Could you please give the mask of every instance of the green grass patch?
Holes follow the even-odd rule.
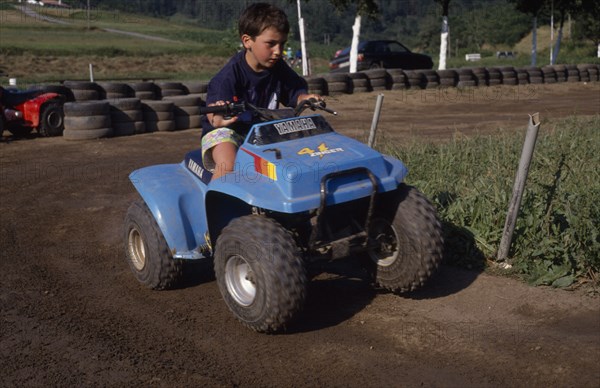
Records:
[[[575,117],[552,123],[542,123],[509,255],[514,270],[532,284],[566,287],[579,280],[596,279],[600,266],[600,128],[600,115],[590,118]],[[437,144],[412,143],[401,147],[389,147],[383,151],[402,159],[411,170],[407,182],[420,188],[435,204],[443,221],[449,262],[470,268],[483,267],[490,261],[494,261],[501,238],[525,133],[500,131],[495,135],[470,138],[457,138],[447,143]]]

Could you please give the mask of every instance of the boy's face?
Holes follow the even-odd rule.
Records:
[[[246,49],[246,60],[252,69],[257,72],[272,68],[275,64],[281,58],[284,47],[287,40],[287,34],[280,32],[273,28],[267,28],[259,35],[253,39],[248,35],[244,34],[241,38],[243,44]]]

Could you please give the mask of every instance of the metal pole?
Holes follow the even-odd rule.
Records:
[[[89,63],[89,68],[90,82],[94,82],[93,68],[93,64],[91,63]]]
[[[381,110],[384,96],[384,94],[379,94],[378,96],[374,113],[371,126],[368,142],[368,146],[372,148],[374,144],[376,132],[379,120]]]
[[[497,260],[501,262],[506,260],[510,248],[522,197],[528,173],[534,150],[540,124],[538,112],[530,116],[529,122],[520,160],[519,165],[514,184],[512,197],[510,202],[504,229],[499,248]]]

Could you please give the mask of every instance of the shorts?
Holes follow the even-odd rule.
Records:
[[[212,150],[216,145],[229,142],[239,147],[243,141],[243,138],[233,130],[228,128],[217,128],[205,134],[202,138],[201,144],[202,150],[202,161],[204,166],[208,171],[213,172],[216,166],[212,154]]]

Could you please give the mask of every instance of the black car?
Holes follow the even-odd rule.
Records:
[[[429,56],[412,52],[399,42],[391,40],[374,40],[359,42],[358,48],[357,71],[376,68],[400,68],[409,70],[414,69],[431,69],[433,66],[433,61]],[[348,72],[350,65],[350,47],[346,47],[345,49],[337,51],[335,55],[330,61],[329,66],[331,72]]]

